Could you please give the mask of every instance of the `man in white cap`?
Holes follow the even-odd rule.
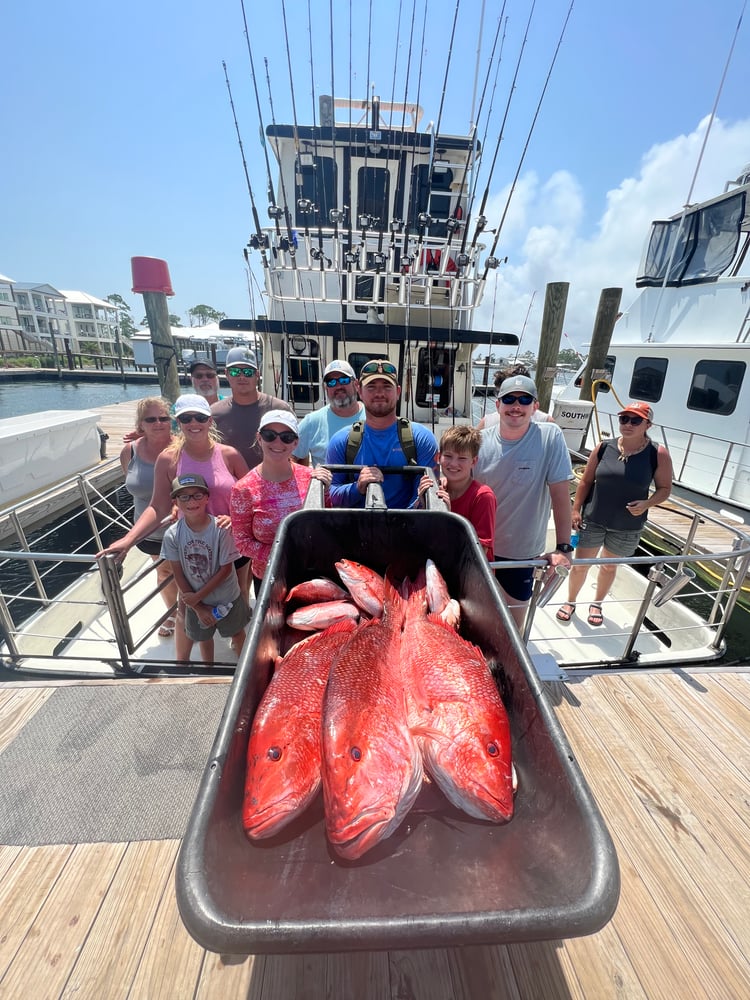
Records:
[[[301,464],[317,466],[324,462],[329,439],[338,431],[350,427],[354,421],[365,417],[364,405],[358,399],[355,373],[350,364],[343,360],[334,360],[327,365],[323,374],[323,381],[328,402],[323,408],[308,413],[301,421],[299,427],[299,443],[293,453],[295,460]]]
[[[231,348],[227,353],[225,364],[225,375],[232,391],[232,397],[212,404],[211,413],[224,441],[238,450],[245,460],[249,468],[255,467],[263,458],[257,439],[257,434],[262,416],[270,410],[282,409],[292,412],[292,408],[285,401],[259,391],[260,374],[255,352],[242,346]]]
[[[474,470],[474,479],[492,489],[497,499],[495,534],[495,560],[517,561],[545,558],[553,568],[558,565],[570,568],[571,506],[569,483],[573,476],[569,454],[561,429],[553,422],[532,422],[532,416],[537,404],[537,387],[529,376],[515,375],[504,380],[498,388],[496,403],[500,423],[483,430],[478,460]],[[495,569],[495,575],[518,627],[522,628],[528,603],[533,590],[533,568],[502,568]],[[550,505],[554,520],[557,544],[553,551],[544,554]]]

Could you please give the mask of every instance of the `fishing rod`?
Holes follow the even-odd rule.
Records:
[[[253,248],[260,250],[264,269],[270,268],[266,252],[268,245],[267,235],[263,233],[255,201],[242,141],[226,65],[226,61],[222,61],[226,84],[235,127],[237,135],[245,177],[251,203],[251,208],[256,230],[255,241],[250,243]],[[246,247],[244,253],[248,253]]]
[[[263,149],[266,168],[269,204],[268,215],[275,223],[277,234],[277,241],[281,241],[281,233],[279,219],[279,211],[275,198],[275,193],[273,181],[265,138],[265,130],[260,102],[253,56],[250,41],[244,0],[240,0],[247,48],[250,62],[252,80],[260,128],[261,144]]]
[[[495,253],[500,236],[515,188],[541,108],[562,43],[572,12],[575,0],[571,1],[544,84],[517,168],[500,222],[495,231],[495,238],[489,255],[485,262],[485,269],[482,277],[485,281],[490,267],[497,267],[498,262]]]
[[[491,71],[495,61],[495,54],[500,37],[506,4],[504,0],[502,9],[500,13],[491,51],[476,117],[471,126],[473,139],[471,146],[467,153],[463,174],[459,187],[459,205],[460,203],[460,193],[464,190],[470,163],[475,160],[477,127],[482,115],[482,111],[487,93]],[[467,217],[464,224],[462,240],[459,251],[459,257],[465,254],[471,214],[471,201],[467,197]],[[498,60],[498,69],[499,71],[500,60]]]
[[[530,27],[537,0],[533,0],[530,10],[523,39],[517,60],[515,70],[497,140],[489,173],[477,219],[470,249],[470,254],[475,251],[479,235],[484,229],[486,225],[486,218],[484,214],[489,195],[490,185],[502,141],[504,137],[505,129],[524,53],[528,39]],[[484,278],[486,278],[487,270],[485,266]]]

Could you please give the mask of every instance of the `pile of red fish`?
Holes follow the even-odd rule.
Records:
[[[287,599],[316,602],[290,614],[286,621],[294,628],[323,629],[295,644],[279,662],[255,715],[249,740],[243,822],[248,837],[258,839],[274,835],[309,806],[322,784],[327,839],[342,858],[357,859],[396,830],[420,793],[424,768],[454,806],[477,818],[503,823],[512,817],[514,792],[509,721],[496,685],[481,651],[457,634],[459,607],[449,596],[443,579],[430,559],[414,581],[407,578],[400,584],[344,559],[335,565],[348,593],[329,580],[310,581],[293,589]]]

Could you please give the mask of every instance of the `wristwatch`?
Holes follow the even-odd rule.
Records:
[[[568,543],[558,543],[555,550],[564,553],[570,553],[574,551],[574,546]]]

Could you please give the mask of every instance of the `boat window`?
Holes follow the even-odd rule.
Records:
[[[374,360],[391,360],[387,354],[366,352],[355,352],[348,355],[348,359],[358,377],[362,367],[369,361]]]
[[[415,233],[419,231],[418,218],[421,212],[428,212],[432,219],[427,235],[440,238],[447,237],[447,221],[451,213],[451,187],[454,175],[453,170],[446,167],[435,167],[432,172],[432,179],[430,183],[430,168],[427,163],[413,167],[407,224],[409,232]]]
[[[415,396],[416,405],[422,407],[444,409],[451,405],[456,349],[441,346],[426,348],[422,348],[418,351]]]
[[[658,402],[661,398],[668,366],[668,360],[664,358],[641,357],[636,359],[634,366],[629,392],[629,398],[653,402]]]
[[[734,412],[746,367],[745,362],[733,361],[711,361],[705,360],[698,363],[695,368],[689,392],[687,404],[687,408],[721,415],[728,415]]]
[[[316,340],[302,336],[293,336],[288,340],[287,372],[288,400],[293,404],[308,404],[312,405],[318,402],[320,395],[321,370],[319,358],[319,346]]]
[[[743,190],[716,203],[689,213],[677,219],[653,223],[649,242],[636,283],[637,287],[662,285],[666,281],[667,285],[692,284],[715,280],[730,267],[738,248],[741,224],[745,214],[746,194]]]
[[[357,208],[357,219],[353,220],[355,225],[359,225],[359,219],[363,216],[369,216],[373,221],[371,225],[375,228],[387,227],[390,219],[389,203],[390,177],[387,168],[367,166],[358,169]]]
[[[297,227],[314,226],[330,226],[329,211],[337,207],[336,197],[337,183],[337,167],[334,158],[304,154],[304,158],[297,161],[296,168],[296,223]],[[310,203],[310,211],[301,211],[299,204],[300,199]]]

